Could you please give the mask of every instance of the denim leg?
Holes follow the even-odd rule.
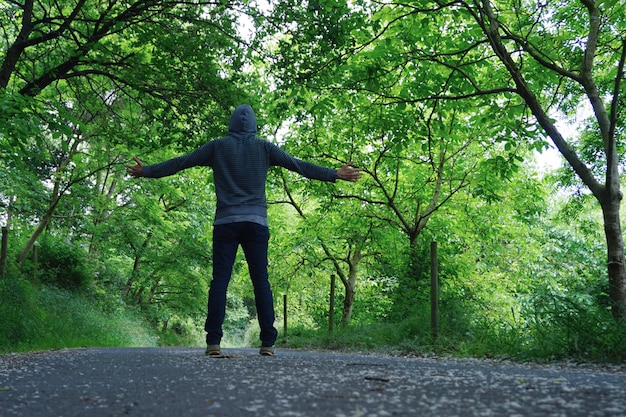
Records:
[[[277,338],[277,331],[274,326],[275,316],[273,302],[273,297],[268,277],[268,251],[269,231],[267,227],[252,223],[242,223],[245,228],[242,232],[240,241],[245,255],[249,270],[250,277],[254,288],[255,300],[259,325],[261,330],[260,335],[261,342],[263,346],[273,346]]]
[[[208,295],[208,309],[207,318],[205,322],[206,339],[207,345],[211,345],[220,344],[221,339],[223,334],[222,327],[225,315],[226,301],[226,292],[231,276],[233,266],[239,243],[236,223],[231,224],[215,225],[213,231],[213,272]]]

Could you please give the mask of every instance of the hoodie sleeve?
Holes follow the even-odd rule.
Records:
[[[144,166],[143,171],[143,176],[150,178],[159,178],[169,176],[175,174],[180,171],[189,168],[197,166],[211,166],[214,152],[214,141],[211,141],[192,152],[182,156],[176,157],[160,163]]]
[[[270,150],[270,165],[283,167],[291,171],[299,173],[307,178],[328,182],[335,182],[337,173],[337,170],[310,163],[291,156],[285,152],[276,145],[269,142]]]

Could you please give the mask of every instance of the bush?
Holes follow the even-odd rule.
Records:
[[[589,295],[560,290],[547,286],[543,292],[538,292],[526,302],[524,315],[526,319],[523,325],[523,330],[528,338],[527,351],[534,357],[542,357],[557,358],[572,357],[583,360],[596,359],[608,360],[619,359],[626,355],[626,339],[625,324],[613,319],[608,309],[597,305]]]
[[[86,251],[81,247],[67,242],[60,238],[48,235],[42,241],[39,249],[38,260],[39,277],[42,282],[48,284],[52,284],[62,288],[74,291],[87,288],[93,279],[93,274],[89,271]]]
[[[0,327],[0,351],[6,351],[21,344],[28,343],[34,336],[37,332],[38,323],[41,321],[43,314],[37,301],[36,293],[29,282],[19,279],[5,279],[0,281],[0,317],[2,317],[2,324]]]
[[[0,328],[0,352],[9,352],[93,346],[156,346],[156,337],[151,333],[139,314],[127,308],[122,308],[107,312],[102,311],[88,295],[73,293],[55,286],[35,285],[24,279],[11,276],[0,282],[0,315],[3,319]]]
[[[204,345],[204,338],[203,327],[204,321],[198,318],[198,319],[185,318],[174,315],[164,324],[158,334],[159,340],[158,342],[159,346],[199,346]]]

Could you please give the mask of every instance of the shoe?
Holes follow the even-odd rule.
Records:
[[[220,345],[208,345],[205,354],[208,356],[221,356],[221,352]]]
[[[269,347],[263,346],[261,346],[259,353],[260,355],[265,356],[274,356],[274,346]]]

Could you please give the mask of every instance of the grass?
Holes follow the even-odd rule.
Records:
[[[365,351],[372,352],[401,353],[414,352],[432,352],[435,348],[428,324],[424,325],[420,320],[407,320],[402,323],[372,323],[365,325],[352,325],[347,328],[337,328],[331,333],[324,329],[315,330],[302,327],[296,327],[289,329],[286,339],[283,334],[279,340],[283,346],[295,348],[326,349],[344,351],[361,352]]]
[[[94,346],[106,347],[111,346],[156,346],[157,336],[148,327],[139,314],[123,306],[114,309],[104,308],[92,297],[86,294],[79,294],[60,289],[52,286],[36,285],[24,280],[0,280],[0,315],[3,319],[0,325],[0,353]]]
[[[313,329],[295,326],[289,330],[286,339],[283,334],[279,340],[283,347],[311,349],[324,349],[353,352],[376,352],[396,354],[431,355],[484,358],[496,358],[526,362],[541,362],[557,360],[576,360],[580,362],[611,363],[626,361],[626,326],[622,323],[612,322],[610,318],[604,318],[602,330],[591,334],[589,324],[579,328],[565,328],[563,324],[549,328],[543,326],[530,326],[526,328],[512,328],[495,330],[495,323],[476,323],[455,328],[453,323],[442,321],[439,336],[435,341],[431,334],[429,321],[414,317],[409,317],[395,323],[372,323],[365,325],[352,325],[348,328],[335,330],[332,334],[325,329]]]
[[[281,328],[278,343],[282,347],[333,350],[355,352],[379,352],[396,354],[447,355],[462,357],[495,357],[525,361],[541,361],[566,358],[592,362],[622,362],[626,360],[626,326],[596,312],[584,310],[571,319],[555,321],[554,314],[528,321],[522,326],[502,326],[492,321],[460,320],[456,314],[442,317],[438,340],[432,338],[427,311],[416,310],[397,320],[364,324],[354,323],[348,328],[336,328],[332,334],[323,328],[313,329],[305,325],[289,327],[286,337]],[[201,320],[181,319],[171,322],[167,331],[157,331],[138,310],[131,308],[111,295],[68,291],[52,286],[33,283],[27,280],[6,280],[0,280],[0,353],[83,347],[144,346],[202,346],[204,333],[201,328]],[[241,328],[228,328],[222,344],[226,347],[258,345],[258,326],[254,319]]]

